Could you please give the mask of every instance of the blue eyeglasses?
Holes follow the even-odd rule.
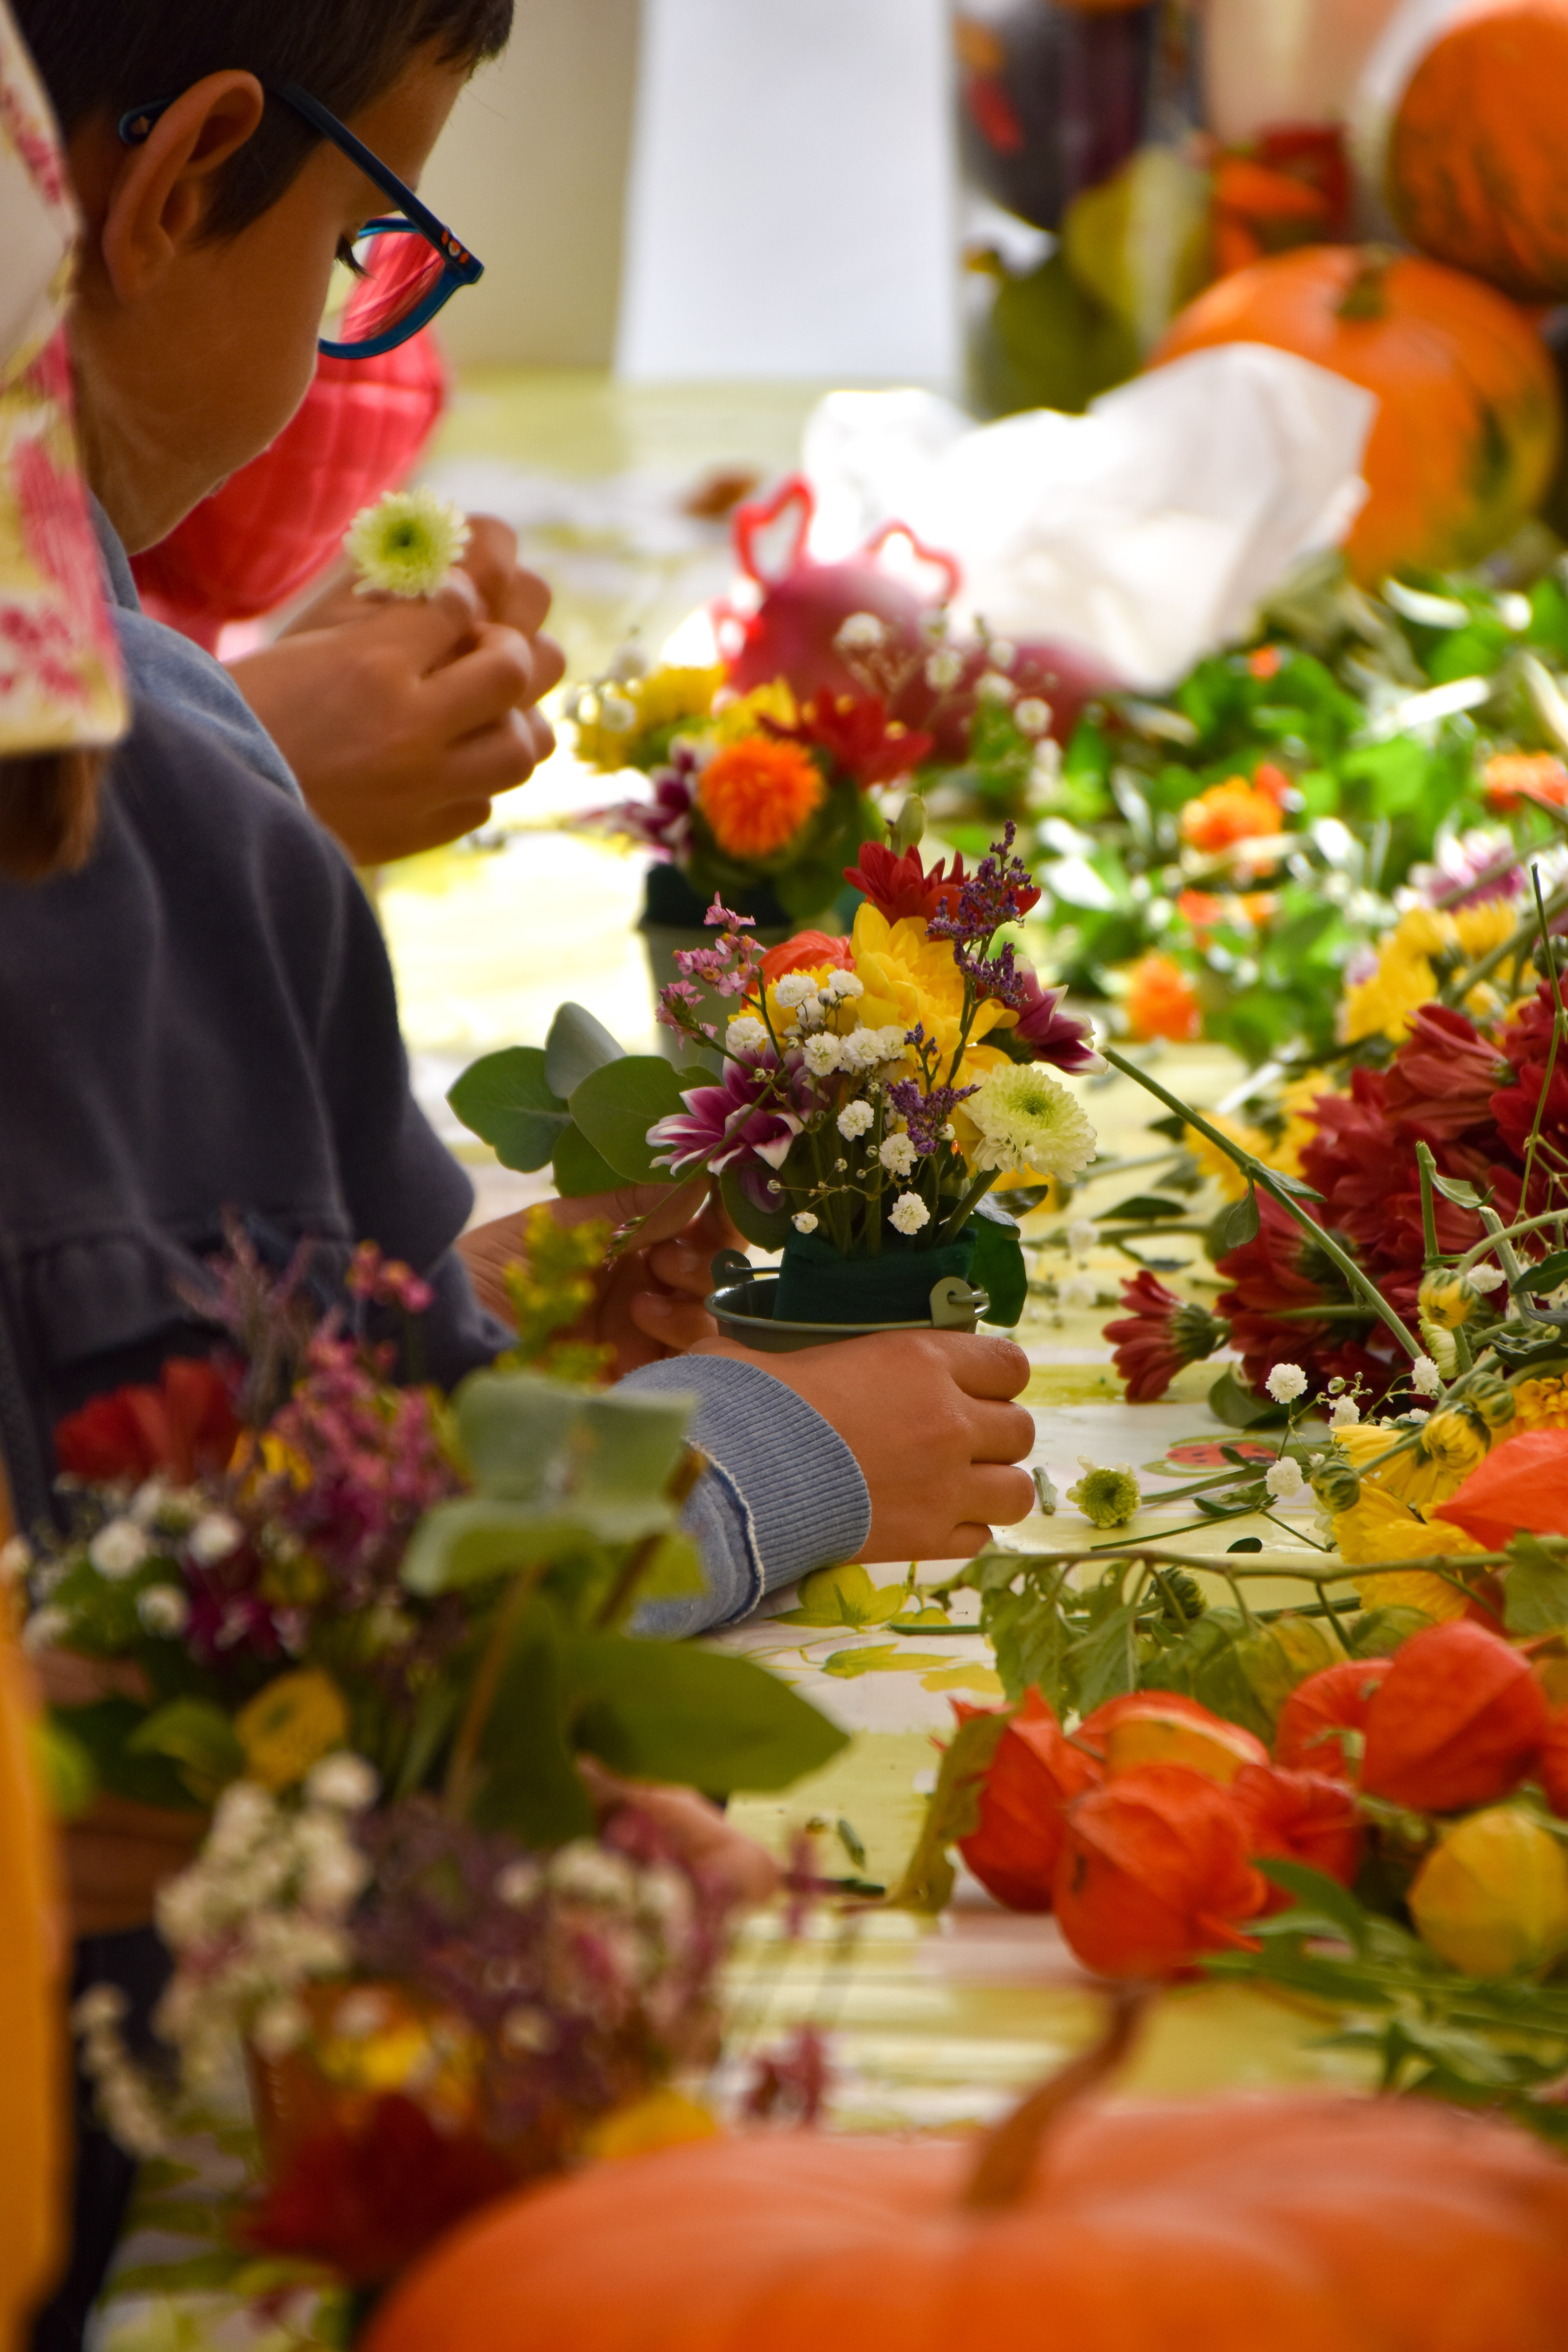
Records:
[[[321,354],[351,360],[371,358],[398,347],[428,323],[460,288],[477,283],[484,268],[416,195],[334,116],[300,86],[258,76],[268,95],[285,102],[352,161],[397,206],[397,215],[372,219],[354,240],[353,266],[334,270],[334,294],[327,314],[336,320],[335,331],[318,339]],[[175,99],[168,98],[126,111],[118,124],[119,137],[127,145],[142,144]]]

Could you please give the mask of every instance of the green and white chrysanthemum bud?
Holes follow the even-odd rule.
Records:
[[[411,600],[430,596],[440,587],[466,549],[471,531],[460,508],[426,488],[411,491],[388,493],[357,515],[345,536],[344,549],[358,575],[358,593]]]
[[[1079,1456],[1079,1465],[1085,1475],[1067,1491],[1066,1499],[1074,1504],[1093,1527],[1112,1529],[1125,1525],[1136,1515],[1142,1501],[1139,1481],[1130,1465],[1123,1464],[1110,1467],[1098,1467],[1086,1456]]]

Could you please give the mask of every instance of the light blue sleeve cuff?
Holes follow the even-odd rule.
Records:
[[[622,1388],[692,1395],[697,1404],[687,1435],[711,1464],[689,1501],[681,1524],[699,1547],[709,1590],[700,1598],[649,1604],[637,1618],[637,1631],[668,1638],[681,1637],[745,1617],[767,1593],[821,1566],[855,1557],[866,1543],[870,1523],[869,1495],[856,1458],[831,1425],[788,1386],[760,1368],[731,1358],[695,1356],[668,1360],[631,1373]]]

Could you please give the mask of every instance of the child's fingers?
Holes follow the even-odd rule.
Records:
[[[486,798],[526,782],[541,757],[530,713],[511,709],[496,723],[445,748],[440,756],[440,778],[445,793],[453,798],[481,793]]]
[[[500,721],[509,711],[535,699],[533,653],[529,640],[517,632],[489,622],[479,631],[475,647],[425,678],[422,689],[428,723],[440,739],[454,743]]]
[[[647,1288],[633,1292],[627,1303],[627,1312],[636,1328],[665,1349],[679,1353],[686,1352],[716,1336],[716,1324],[696,1298],[683,1295]]]

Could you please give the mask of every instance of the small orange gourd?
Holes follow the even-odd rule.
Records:
[[[975,2152],[951,2140],[879,2141],[790,2131],[714,2139],[609,2166],[487,2209],[438,2246],[384,2304],[362,2343],[363,2352],[990,2352],[1009,2345],[1125,2352],[1543,2352],[1559,2343],[1568,2296],[1568,2164],[1516,2129],[1417,2099],[1364,2100],[1329,2095],[1110,2105],[1077,2103],[1125,2044],[1133,1996],[1103,2044],[1025,2102]]]
[[[1391,131],[1386,185],[1393,214],[1412,243],[1436,258],[1485,278],[1523,302],[1557,301],[1568,294],[1568,182],[1563,170],[1563,110],[1568,83],[1568,0],[1490,0],[1454,22],[1423,58],[1403,97]]]
[[[32,1743],[35,1707],[4,1594],[0,1596],[0,2017],[4,2018],[5,2062],[0,2072],[0,2347],[8,2352],[25,2341],[26,2317],[47,2287],[61,2250],[68,2067],[64,2044],[61,1976],[65,1923]],[[0,1488],[0,1538],[5,1534],[5,1496]]]
[[[1380,404],[1363,462],[1369,496],[1345,545],[1352,570],[1371,585],[1402,567],[1458,568],[1479,561],[1503,542],[1533,512],[1552,478],[1562,431],[1561,400],[1551,358],[1531,320],[1493,288],[1435,262],[1370,247],[1319,246],[1271,257],[1219,281],[1180,313],[1152,357],[1152,366],[1230,342],[1258,342],[1293,352],[1374,393]]]

